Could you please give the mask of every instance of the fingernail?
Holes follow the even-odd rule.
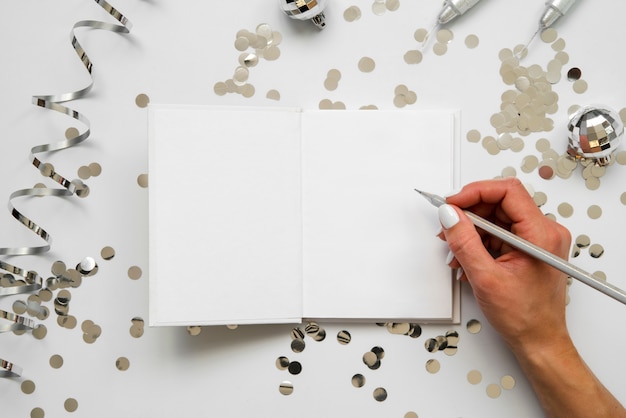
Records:
[[[451,206],[447,204],[442,204],[438,209],[438,213],[439,219],[442,225],[445,229],[449,229],[458,223],[460,219],[455,209]]]
[[[447,255],[445,263],[448,265],[451,263],[454,258],[454,255],[450,250]]]
[[[443,230],[440,226],[439,228],[436,232],[435,235],[436,237],[440,236],[440,235],[443,231]]]
[[[460,269],[457,269],[456,274],[456,280],[460,280],[463,274],[464,273],[462,268],[458,268]]]
[[[463,188],[459,188],[452,190],[452,191],[445,194],[444,196],[445,198],[453,196],[459,193],[462,189]]]

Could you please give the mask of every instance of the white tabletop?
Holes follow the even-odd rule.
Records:
[[[77,178],[79,168],[97,162],[103,171],[85,180],[91,193],[85,198],[19,198],[9,202],[52,235],[52,249],[44,255],[0,258],[49,278],[54,261],[63,261],[70,269],[87,257],[95,258],[99,270],[70,291],[69,313],[77,322],[71,330],[58,324],[53,301],[41,303],[51,311],[47,319],[35,321],[48,331],[44,338],[10,333],[0,334],[0,357],[24,368],[21,377],[0,378],[1,415],[13,417],[78,415],[91,417],[136,416],[286,417],[291,416],[430,417],[541,416],[539,405],[513,357],[478,310],[468,285],[463,285],[461,325],[423,325],[419,338],[393,334],[379,325],[319,324],[327,333],[323,342],[306,335],[303,352],[291,350],[291,325],[205,328],[194,337],[184,328],[148,328],[138,337],[135,317],[147,321],[147,188],[138,184],[138,177],[147,172],[147,109],[136,104],[137,95],[146,94],[151,103],[165,103],[318,108],[334,103],[336,107],[394,109],[452,108],[461,110],[461,174],[464,182],[514,173],[548,201],[541,208],[571,229],[574,240],[584,233],[605,252],[595,259],[586,247],[572,262],[591,272],[602,271],[615,286],[626,287],[622,271],[625,166],[616,163],[608,168],[597,191],[587,188],[581,166],[568,178],[542,179],[536,170],[523,170],[528,155],[542,159],[543,137],[559,155],[566,151],[568,111],[574,105],[601,104],[619,111],[625,108],[621,25],[626,3],[607,0],[581,1],[555,27],[561,40],[554,44],[535,38],[521,66],[546,69],[560,49],[569,55],[559,80],[548,87],[558,95],[558,107],[545,117],[553,120],[554,129],[513,136],[524,141],[522,150],[504,149],[495,156],[466,137],[474,129],[483,137],[499,137],[490,120],[500,110],[503,92],[514,89],[500,77],[501,50],[525,43],[535,30],[544,2],[485,0],[446,28],[454,34],[444,54],[435,52],[436,38],[425,46],[420,64],[406,63],[404,54],[419,47],[415,30],[431,27],[442,3],[403,0],[395,11],[367,1],[330,0],[325,10],[327,27],[321,31],[310,23],[292,20],[283,15],[276,1],[180,2],[119,0],[112,5],[133,23],[129,35],[80,27],[73,31],[93,62],[94,88],[86,97],[65,104],[90,120],[91,135],[84,143],[68,149],[36,156],[70,179]],[[86,129],[85,125],[67,116],[31,105],[32,95],[66,93],[84,88],[92,81],[69,42],[73,26],[84,19],[116,23],[96,2],[72,0],[39,2],[25,0],[8,2],[3,6],[0,134],[3,143],[0,190],[7,204],[11,193],[41,183],[56,187],[28,162],[31,147],[63,141],[68,128]],[[624,306],[577,282],[569,290],[568,322],[574,340],[589,365],[623,403],[626,393],[620,378],[626,371],[620,349],[626,342],[623,326]],[[234,46],[239,30],[254,32],[261,23],[280,34],[279,57],[275,48],[249,70],[247,93],[221,93],[221,83],[233,79],[241,52]],[[40,246],[43,242],[6,213],[0,219],[0,247]],[[425,342],[452,330],[459,332],[458,351],[426,351]],[[184,266],[172,259],[170,274],[184,286],[186,276],[202,274],[202,265]],[[385,349],[379,369],[369,369],[361,358],[375,347]],[[299,374],[277,368],[276,362],[281,355],[303,366]],[[28,294],[1,298],[0,308],[11,312],[16,301],[26,301]],[[587,90],[565,77],[569,68],[580,68]],[[95,341],[85,342],[83,328],[91,332],[89,320],[102,328]],[[466,325],[472,319],[483,325],[479,333],[470,333]],[[354,387],[350,380],[358,373],[366,378],[364,387]],[[586,213],[593,204],[603,209],[597,220]],[[474,384],[467,379],[469,371],[479,371],[483,379]],[[340,344],[336,334],[349,330],[350,343]],[[328,70],[337,70],[341,77],[335,89]],[[376,388],[384,388],[388,398],[376,401]],[[49,364],[56,354],[64,359],[61,368]],[[101,252],[110,246],[116,255],[107,261]],[[287,396],[278,390],[282,382],[294,388]],[[563,203],[570,204],[574,215],[563,217]],[[360,9],[360,19],[349,21],[354,6]],[[423,238],[441,246],[435,237],[427,234]],[[254,136],[255,126],[240,126]],[[470,35],[478,37],[478,46],[472,47]],[[440,370],[427,369],[436,359]],[[438,223],[433,209],[433,234]]]

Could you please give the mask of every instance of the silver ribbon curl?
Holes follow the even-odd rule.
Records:
[[[22,368],[10,362],[0,358],[0,377],[17,377],[21,376],[22,372]]]
[[[121,13],[105,0],[93,0],[120,24],[109,23],[93,20],[83,20],[74,24],[70,33],[71,44],[91,78],[90,84],[80,90],[53,95],[34,95],[31,102],[36,106],[62,113],[78,121],[86,126],[86,130],[78,135],[59,142],[35,146],[31,149],[29,158],[32,164],[39,169],[42,175],[51,179],[63,187],[62,189],[32,188],[14,191],[9,197],[8,208],[12,216],[19,222],[45,241],[45,245],[25,247],[10,247],[0,248],[0,255],[36,255],[50,251],[52,240],[50,234],[40,226],[15,208],[12,202],[16,198],[39,196],[48,196],[67,197],[72,196],[85,197],[90,189],[80,180],[70,180],[56,172],[52,164],[41,161],[35,154],[62,150],[78,145],[90,136],[90,122],[82,113],[60,104],[85,97],[91,90],[94,84],[93,65],[85,50],[79,42],[75,34],[76,29],[81,28],[101,29],[117,33],[128,34],[133,24]],[[0,269],[23,278],[21,285],[5,287],[0,285],[0,297],[10,295],[35,292],[43,287],[43,280],[36,271],[25,270],[0,259]],[[0,323],[0,332],[35,328],[32,320],[0,310],[0,319],[13,322],[7,326]],[[0,377],[13,377],[21,375],[21,368],[0,358]]]

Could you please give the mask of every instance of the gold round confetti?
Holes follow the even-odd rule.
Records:
[[[120,357],[116,360],[115,364],[116,368],[121,371],[126,371],[130,367],[130,363],[128,359],[125,357]]]
[[[404,416],[404,418],[419,418],[416,412],[410,411],[411,412],[407,412]]]
[[[437,41],[440,43],[446,44],[451,42],[453,38],[453,33],[449,29],[443,28],[445,29],[441,29],[437,32],[436,37]]]
[[[39,340],[43,339],[46,337],[47,333],[47,329],[45,325],[41,324],[39,324],[32,332],[33,337],[34,337]]]
[[[239,51],[245,51],[250,45],[250,43],[248,38],[243,36],[238,36],[240,37],[237,37],[234,43],[235,48]]]
[[[470,319],[467,323],[466,327],[469,333],[473,334],[477,334],[481,331],[482,327],[482,325],[479,320],[475,319]]]
[[[591,241],[590,242],[590,237],[584,234],[583,234],[581,235],[580,235],[576,238],[575,243],[578,248],[585,248],[589,246]]]
[[[388,323],[387,325],[387,329],[391,334],[400,335],[407,335],[410,329],[410,324],[408,323]]]
[[[273,45],[265,49],[264,55],[263,55],[266,60],[271,61],[277,60],[280,56],[281,52],[279,48],[277,46]]]
[[[84,320],[81,325],[81,329],[84,333],[89,332],[90,329],[95,325],[93,321],[89,320]]]
[[[80,133],[78,129],[74,127],[71,127],[66,129],[65,134],[66,139],[70,140],[74,139],[80,135]]]
[[[200,334],[202,330],[202,327],[198,326],[188,326],[187,328],[187,332],[192,336],[196,336]]]
[[[465,43],[466,47],[471,49],[476,48],[479,44],[479,39],[477,35],[471,34],[465,38]]]
[[[140,174],[137,178],[137,182],[139,186],[143,188],[147,188],[148,186],[148,174]]]
[[[131,320],[132,324],[129,331],[131,336],[134,338],[140,338],[144,333],[144,320],[141,318],[136,317]]]
[[[115,251],[112,247],[108,246],[104,246],[106,247],[103,247],[100,253],[100,254],[103,259],[108,261],[109,260],[113,259],[115,256]]]
[[[247,84],[242,87],[241,92],[242,96],[248,98],[252,97],[255,93],[255,89],[253,85],[249,84]]]
[[[348,331],[344,330],[341,330],[337,335],[337,339],[340,344],[345,345],[349,344],[351,341],[351,335]]]
[[[35,390],[36,386],[34,382],[30,380],[24,380],[21,385],[21,389],[24,394],[32,394]]]
[[[479,384],[482,380],[482,375],[480,371],[476,370],[471,370],[467,375],[467,379],[470,384],[475,385]]]
[[[501,378],[500,384],[504,390],[512,390],[515,386],[516,383],[514,378],[510,375],[506,375]]]
[[[373,59],[369,57],[362,57],[359,61],[358,66],[359,70],[366,73],[372,72],[375,68],[375,63]]]
[[[607,280],[607,274],[601,271],[597,271],[592,274],[592,276],[593,276],[599,280],[606,282]]]
[[[432,374],[435,374],[440,371],[440,364],[438,360],[434,359],[428,359],[426,363],[425,367],[428,372]]]
[[[386,11],[386,7],[383,1],[375,1],[372,5],[372,12],[376,15],[380,16],[384,14]]]
[[[131,266],[128,270],[128,277],[132,280],[138,280],[142,275],[142,271],[140,267],[136,266]]]
[[[590,205],[587,211],[588,216],[592,219],[596,219],[600,218],[602,214],[602,210],[599,206],[595,205]]]
[[[148,106],[150,100],[148,96],[145,94],[140,94],[136,96],[135,101],[136,105],[141,108],[144,108]]]
[[[78,408],[78,403],[76,399],[72,398],[67,398],[64,403],[64,407],[67,412],[75,412]]]
[[[447,51],[448,47],[447,48],[447,44],[439,42],[438,42],[433,45],[433,51],[436,55],[440,56],[444,55]]]
[[[91,174],[89,167],[85,166],[81,166],[78,170],[77,175],[78,173],[79,178],[86,180],[90,178]]]
[[[501,389],[499,385],[495,384],[489,384],[486,389],[486,392],[489,397],[493,399],[498,398],[501,394]]]
[[[284,356],[281,356],[277,358],[276,363],[276,367],[280,370],[286,370],[288,367],[290,363],[289,359],[288,358]]]
[[[388,11],[397,11],[400,6],[400,1],[398,0],[386,0],[385,5]]]
[[[421,43],[425,41],[425,40],[428,35],[428,30],[424,28],[418,28],[414,33],[414,38],[417,42]]]
[[[466,135],[466,140],[467,138],[468,142],[475,143],[479,142],[481,138],[481,135],[479,131],[474,129],[469,131],[468,131]]]
[[[601,182],[599,178],[595,177],[590,177],[585,180],[585,185],[587,189],[592,190],[597,190],[600,186]]]
[[[350,6],[344,11],[343,15],[344,19],[348,22],[352,22],[357,20],[360,19],[361,15],[361,11],[359,7],[357,6]]]
[[[37,408],[32,409],[30,415],[31,418],[43,418],[45,417],[45,413],[43,409],[39,407],[35,407]]]
[[[562,217],[567,218],[571,217],[573,214],[574,210],[571,204],[564,202],[565,203],[561,203],[558,207],[558,212]]]
[[[98,176],[102,173],[102,168],[100,164],[95,162],[93,162],[88,165],[89,171],[90,169],[91,176],[97,177]]]
[[[283,395],[291,395],[293,392],[294,388],[292,383],[288,381],[283,381],[279,386],[279,392]]]
[[[376,354],[375,352],[369,351],[364,354],[362,359],[364,363],[365,364],[371,369],[378,368],[380,364],[380,360]]]
[[[533,199],[535,203],[539,208],[547,203],[547,195],[543,192],[535,192],[533,196]]]
[[[566,65],[569,61],[570,60],[569,56],[570,55],[563,51],[559,51],[555,56],[555,59],[559,61],[562,65]]]
[[[373,392],[373,396],[376,401],[381,402],[385,401],[386,400],[388,395],[386,389],[385,389],[381,387],[377,387]]]
[[[421,51],[417,50],[408,50],[404,55],[404,61],[408,64],[418,64],[422,61],[423,57],[423,55]]]
[[[556,30],[553,28],[548,28],[544,30],[543,30],[540,36],[541,39],[546,43],[550,43],[554,42],[557,38],[558,34]]]
[[[537,150],[538,151],[542,153],[547,151],[551,149],[551,146],[550,141],[545,138],[541,138],[536,142],[535,146]]]
[[[600,258],[604,253],[604,249],[602,245],[598,244],[594,244],[589,247],[589,253],[591,257],[596,258]]]
[[[523,172],[528,173],[532,172],[533,171],[538,167],[539,163],[539,161],[537,157],[533,155],[529,155],[525,157],[524,157],[522,161],[522,165],[521,168]]]
[[[553,42],[551,46],[554,51],[561,51],[565,49],[566,43],[564,39],[562,38],[560,38]]]
[[[55,369],[58,369],[62,367],[64,362],[63,357],[57,354],[55,354],[50,357],[49,362],[50,366]]]
[[[615,159],[618,164],[622,165],[626,165],[626,151],[622,151],[615,154]]]
[[[366,378],[361,374],[354,374],[351,380],[352,385],[357,388],[363,387],[364,386],[366,382]]]
[[[229,91],[229,89],[226,83],[222,82],[216,82],[214,85],[214,93],[219,96],[223,96],[227,94]]]
[[[333,91],[337,89],[338,85],[338,80],[336,79],[327,78],[324,82],[324,86],[326,90],[331,91]]]
[[[516,177],[516,173],[517,175],[515,168],[509,166],[502,169],[501,174],[501,175],[503,178],[510,177]]]
[[[620,199],[621,203],[625,205],[626,205],[626,192],[625,192],[621,194]]]
[[[587,91],[588,85],[586,81],[581,79],[577,80],[573,83],[573,89],[575,93],[581,94]]]
[[[14,314],[21,315],[27,312],[27,306],[25,302],[20,300],[15,300],[12,306]]]
[[[272,89],[267,92],[266,97],[267,99],[279,101],[280,99],[280,93],[276,90]]]

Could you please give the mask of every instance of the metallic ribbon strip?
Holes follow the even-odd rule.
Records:
[[[17,377],[21,376],[22,372],[22,368],[12,363],[0,358],[0,377]]]
[[[0,333],[7,332],[34,329],[35,325],[34,321],[30,319],[23,316],[17,315],[0,309],[0,319],[6,320],[1,322],[0,323]]]
[[[32,164],[39,169],[42,175],[51,179],[62,186],[62,189],[37,188],[24,189],[13,192],[9,197],[8,208],[14,218],[46,242],[42,246],[0,248],[0,255],[34,255],[44,253],[50,250],[51,240],[49,233],[14,207],[12,201],[17,198],[39,196],[69,197],[75,194],[80,197],[89,189],[79,180],[70,180],[56,172],[51,164],[42,162],[35,154],[58,151],[80,144],[90,136],[90,121],[80,113],[61,104],[61,103],[85,97],[94,86],[93,64],[76,37],[74,32],[78,28],[102,29],[118,33],[129,33],[133,24],[121,13],[105,0],[93,0],[122,25],[90,20],[82,20],[73,25],[70,35],[71,44],[92,79],[86,87],[76,91],[53,95],[37,95],[32,97],[32,103],[36,106],[62,113],[82,123],[87,129],[75,137],[54,143],[39,145],[32,148],[29,157]],[[25,270],[0,260],[0,269],[23,278],[24,285],[5,287],[0,287],[0,297],[10,295],[33,292],[41,289],[44,281],[36,272]],[[0,324],[0,332],[35,328],[32,320],[0,310],[0,319],[11,321],[10,325]],[[0,377],[13,377],[21,375],[21,368],[0,358]]]

